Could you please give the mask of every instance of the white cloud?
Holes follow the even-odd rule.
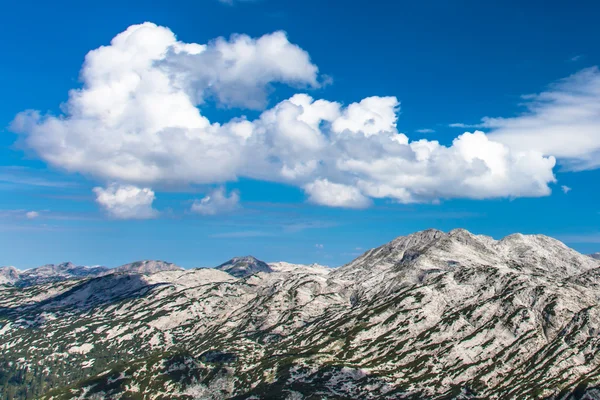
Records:
[[[66,117],[57,117],[32,111],[19,114],[12,123],[13,129],[27,133],[26,143],[51,164],[67,170],[89,173],[110,180],[145,183],[174,179],[181,182],[210,183],[234,178],[244,160],[239,159],[241,147],[249,148],[248,134],[252,134],[250,122],[235,119],[224,126],[213,124],[200,113],[196,106],[203,103],[206,97],[216,97],[222,104],[256,106],[263,102],[270,82],[302,83],[317,86],[317,67],[310,63],[308,53],[288,42],[284,33],[278,32],[255,39],[242,35],[234,36],[230,42],[221,38],[204,45],[178,42],[171,30],[148,23],[130,27],[111,41],[111,45],[88,52],[81,73],[84,88],[71,91],[65,107]]]
[[[112,217],[118,219],[146,219],[156,217],[159,213],[151,207],[156,195],[150,188],[141,188],[131,185],[126,185],[110,184],[107,188],[95,187],[93,190],[96,195],[96,202]]]
[[[324,245],[322,244],[315,244],[315,247],[318,249],[323,249],[324,247]]]
[[[547,155],[555,156],[567,170],[577,170],[594,169],[600,167],[600,70],[595,66],[580,71],[550,86],[548,90],[539,94],[524,96],[526,113],[513,118],[483,118],[483,125],[491,130],[489,135],[491,139],[503,143],[516,150],[534,150]]]
[[[562,192],[566,194],[572,190],[573,189],[565,185],[562,185],[561,188]]]
[[[550,194],[548,183],[554,182],[554,157],[542,157],[543,152],[501,144],[482,132],[466,133],[456,138],[450,146],[427,140],[412,141],[397,129],[399,102],[395,97],[370,97],[347,105],[298,94],[264,111],[255,121],[240,117],[221,124],[210,122],[200,111],[211,99],[226,106],[258,107],[263,105],[271,83],[281,82],[293,85],[319,86],[317,67],[311,63],[308,53],[288,41],[284,33],[278,32],[255,39],[242,35],[233,36],[229,41],[219,38],[204,45],[179,42],[170,30],[147,23],[130,27],[112,40],[111,44],[89,52],[82,70],[83,88],[71,91],[62,116],[42,115],[36,111],[21,113],[14,120],[12,128],[23,133],[26,144],[50,164],[70,171],[88,174],[107,181],[117,181],[139,186],[171,184],[221,184],[241,177],[285,183],[303,188],[312,203],[336,207],[364,208],[372,203],[372,198],[386,198],[405,203],[435,201],[441,198],[476,198],[542,196]]]
[[[161,55],[155,68],[175,79],[175,84],[184,89],[190,94],[195,103],[202,104],[206,98],[213,96],[222,104],[228,106],[238,106],[256,109],[263,108],[266,103],[266,98],[272,82],[282,82],[295,85],[318,87],[318,69],[310,60],[308,53],[290,42],[284,32],[280,31],[254,39],[246,35],[233,35],[229,40],[218,38],[206,45],[176,43],[174,35],[165,55]]]
[[[345,132],[360,133],[367,137],[380,134],[383,132],[396,132],[397,111],[399,110],[399,101],[394,97],[375,97],[364,98],[358,103],[353,103],[341,111],[341,115],[332,121],[332,128],[333,132],[340,133]]]
[[[416,130],[417,133],[421,133],[425,134],[430,133],[434,133],[435,131],[434,129],[426,128],[422,128],[424,129],[420,129]]]
[[[29,219],[34,219],[39,217],[40,215],[40,213],[35,211],[29,211],[25,213],[26,218]]]
[[[233,190],[228,197],[224,188],[218,188],[200,200],[195,200],[192,205],[191,210],[196,213],[204,215],[214,215],[229,212],[235,210],[239,205],[239,193]]]
[[[352,186],[334,183],[330,182],[326,179],[320,179],[308,184],[304,188],[309,195],[309,201],[316,204],[334,207],[359,208],[367,208],[371,203],[370,199],[363,195],[360,190]]]

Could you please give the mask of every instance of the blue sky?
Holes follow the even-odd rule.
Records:
[[[498,238],[516,232],[550,234],[582,252],[600,251],[600,186],[600,83],[598,43],[600,6],[591,1],[568,7],[564,2],[449,2],[329,1],[236,1],[229,5],[215,0],[187,2],[108,2],[102,4],[78,2],[12,2],[1,15],[3,61],[0,65],[0,126],[0,264],[26,268],[64,261],[115,266],[138,259],[165,259],[186,267],[213,266],[233,256],[251,254],[266,261],[315,262],[333,266],[345,263],[363,251],[404,234],[432,227],[447,230],[459,227]],[[80,76],[87,52],[109,44],[117,35],[145,21],[146,37],[137,36],[100,52]],[[325,115],[310,129],[296,124],[294,109]],[[422,140],[427,149],[438,143],[425,161],[412,143]],[[136,62],[155,49],[159,54],[138,69]],[[174,50],[185,43],[208,44],[206,48]],[[69,99],[69,90],[82,88],[81,97]],[[300,93],[309,95],[311,100],[287,100]],[[20,112],[38,109],[40,117]],[[242,126],[253,132],[240,138]],[[128,96],[119,98],[121,84]],[[471,132],[453,145],[464,132]]]

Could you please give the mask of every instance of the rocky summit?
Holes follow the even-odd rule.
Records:
[[[459,229],[446,233],[433,229],[398,238],[365,253],[345,266],[333,269],[317,265],[297,265],[283,262],[267,264],[251,257],[235,258],[215,269],[135,268],[124,272],[55,280],[16,287],[13,270],[3,269],[0,293],[0,386],[3,398],[88,399],[416,399],[594,399],[600,396],[600,261],[572,250],[560,242],[547,236],[514,234],[498,240]]]
[[[266,263],[257,259],[252,256],[247,256],[243,257],[236,257],[216,267],[216,269],[226,272],[238,278],[249,276],[261,272],[267,273],[272,272],[271,267]]]

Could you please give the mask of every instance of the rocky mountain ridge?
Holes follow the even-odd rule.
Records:
[[[269,264],[270,272],[257,272],[239,278],[218,269],[163,271],[147,275],[117,274],[17,288],[7,286],[0,290],[0,363],[7,379],[3,390],[15,398],[23,398],[25,386],[37,398],[134,398],[142,393],[155,398],[186,399],[259,399],[346,398],[383,399],[422,398],[559,399],[593,398],[600,383],[600,262],[571,249],[554,239],[539,235],[511,235],[499,240],[457,229],[447,233],[429,230],[398,238],[337,269],[281,263]]]
[[[104,266],[77,266],[70,262],[58,264],[47,264],[40,267],[21,271],[13,267],[0,267],[0,285],[12,285],[20,287],[24,287],[68,280],[77,280],[77,279],[98,277],[115,273],[130,273],[149,274],[162,271],[175,270],[182,270],[182,268],[172,263],[162,261],[148,260],[144,260],[120,266],[112,269]]]
[[[183,268],[173,263],[156,260],[144,260],[127,264],[114,268],[110,268],[102,266],[77,266],[70,262],[58,264],[48,264],[40,267],[22,271],[12,266],[6,267],[0,267],[0,285],[11,285],[23,287],[67,280],[98,277],[110,274],[152,274],[165,271],[182,271]],[[320,269],[327,268],[316,264],[308,265],[294,264],[283,262],[269,263],[259,260],[252,256],[236,257],[214,268],[227,272],[236,277],[244,277],[260,272],[291,271],[297,268],[308,268],[316,272]]]

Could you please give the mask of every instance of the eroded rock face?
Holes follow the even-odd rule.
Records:
[[[55,398],[129,398],[137,393],[172,398],[283,398],[302,399],[310,396],[336,398],[570,398],[569,393],[594,395],[594,387],[600,380],[600,262],[546,236],[513,234],[499,241],[460,230],[445,232],[429,230],[398,238],[337,269],[281,263],[260,264],[249,258],[235,259],[216,269],[176,270],[132,277],[130,283],[120,274],[78,281],[64,281],[18,289],[8,287],[0,291],[0,345],[9,376],[24,368],[51,366],[57,376]]]

